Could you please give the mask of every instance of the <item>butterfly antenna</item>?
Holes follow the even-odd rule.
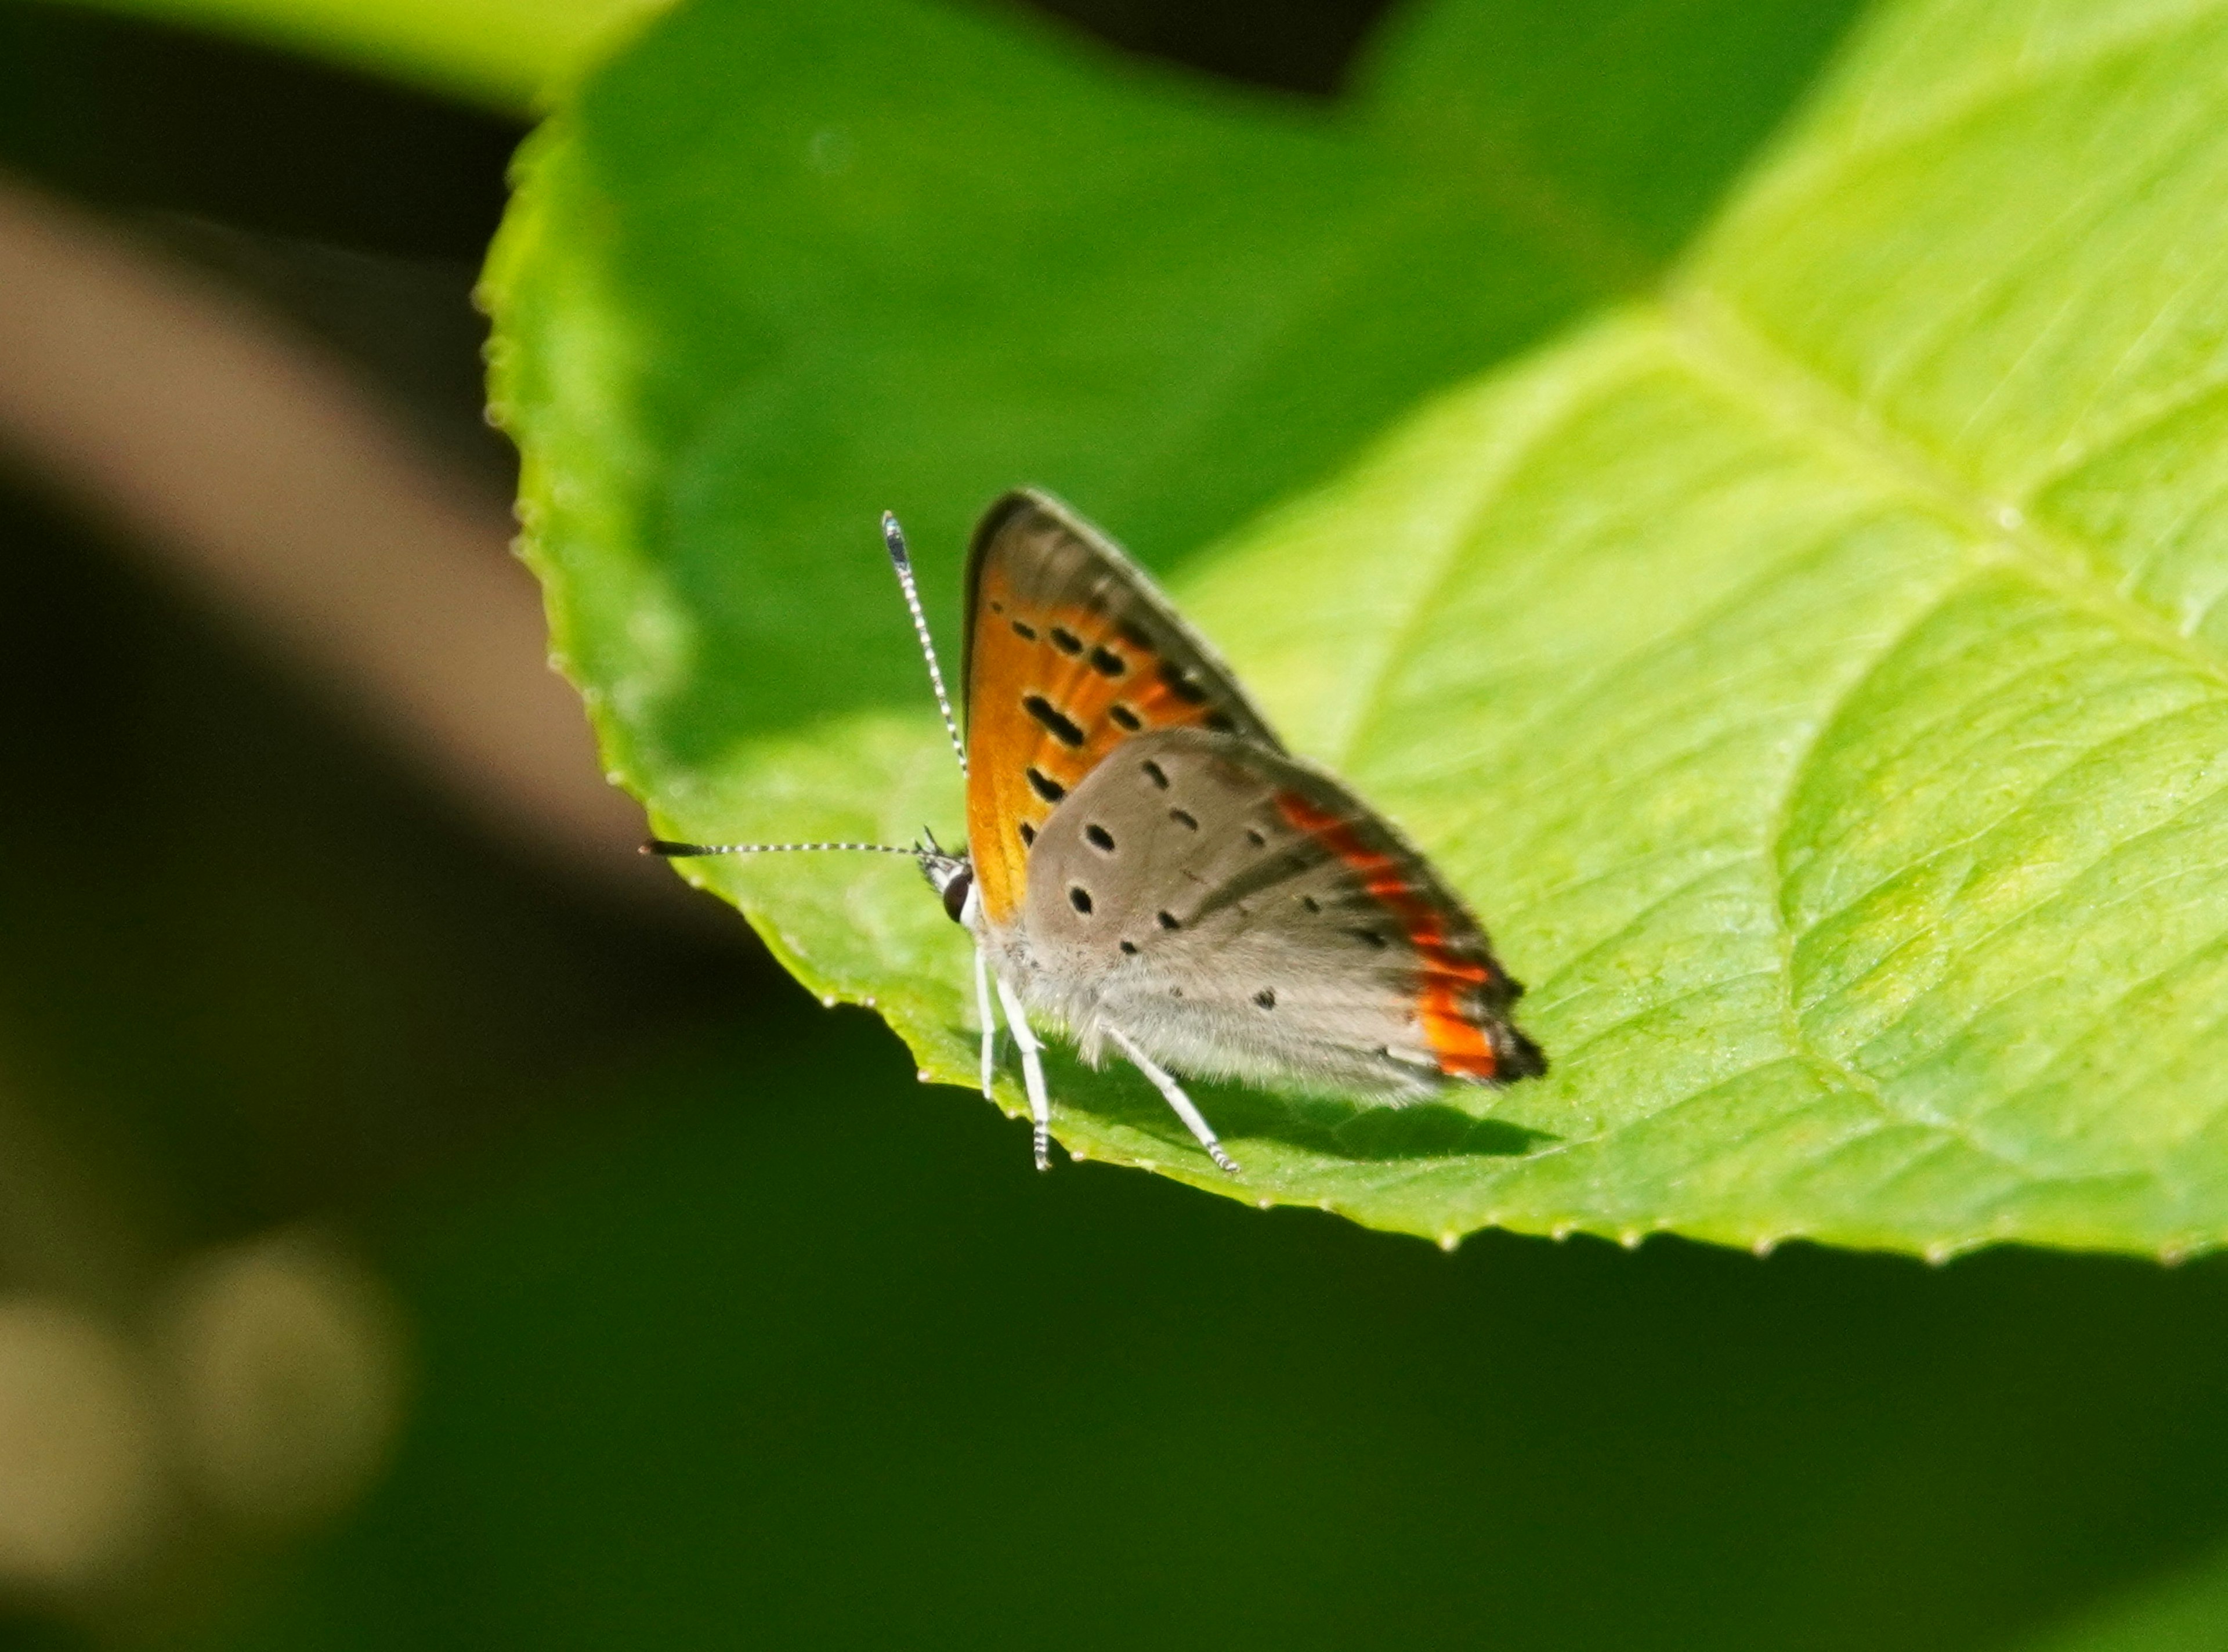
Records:
[[[916,586],[903,530],[893,514],[885,511],[881,518],[882,534],[924,656],[937,701],[963,775],[968,772],[966,752],[951,708]]]
[[[777,852],[853,851],[885,853],[918,856],[921,848],[861,842],[830,842],[790,843],[701,844],[652,838],[642,845],[639,853],[666,858],[678,858]]]

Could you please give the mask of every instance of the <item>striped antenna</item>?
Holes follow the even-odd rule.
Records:
[[[949,700],[931,635],[918,594],[903,531],[893,514],[885,511],[881,518],[883,535],[922,650],[937,701],[964,777],[968,771],[966,752]]]
[[[775,852],[853,851],[896,854],[919,857],[923,852],[919,847],[910,848],[870,843],[829,842],[822,842],[733,844],[699,844],[653,838],[642,845],[639,853],[666,858],[678,858]]]

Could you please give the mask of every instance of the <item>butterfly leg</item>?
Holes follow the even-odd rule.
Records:
[[[996,980],[996,991],[1021,1053],[1024,1079],[1034,1123],[1034,1148],[1036,1168],[1040,1170],[1049,1169],[1049,1100],[1040,1059],[1041,1046],[1029,1025],[1018,998],[1002,978]]]
[[[1218,1137],[1175,1079],[1138,1048],[1134,1042],[1117,1028],[1106,1027],[1106,1034],[1132,1063],[1151,1080],[1216,1164],[1226,1173],[1238,1174],[1240,1167],[1229,1156],[1220,1144]]]
[[[994,1085],[997,1024],[992,997],[987,959],[982,948],[978,944],[974,951],[974,968],[981,1031],[981,1088],[985,1099],[994,1099]]]

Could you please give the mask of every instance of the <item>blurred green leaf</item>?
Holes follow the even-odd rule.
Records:
[[[2028,1652],[2212,1652],[2228,1640],[2228,1558],[2215,1554],[2195,1568],[2085,1616],[2071,1628],[2035,1639]]]
[[[2227,1432],[2228,1270],[2005,1251],[1950,1269],[1796,1245],[1770,1261],[1670,1242],[1642,1252],[1485,1236],[1452,1258],[1290,1211],[1266,1216],[1090,1166],[1043,1178],[979,1099],[911,1085],[904,1056],[858,1013],[799,1015],[782,993],[718,1041],[542,1088],[571,1122],[503,1153],[458,1162],[382,1201],[367,1234],[413,1308],[426,1382],[401,1462],[362,1515],[195,1646],[238,1652],[773,1647],[1210,1649],[1490,1647],[1493,1652],[1964,1652],[2007,1645],[2218,1540]]]
[[[1141,1082],[1055,1069],[1063,1141],[1262,1202],[1313,1201],[1372,1224],[1449,1238],[1483,1225],[1771,1244],[1791,1235],[1944,1254],[1996,1239],[2181,1252],[2218,1242],[2228,1220],[2212,1079],[2224,926],[2219,485],[2228,273],[2218,210],[2228,170],[2228,13],[2201,4],[1905,4],[1873,19],[1783,138],[1667,274],[1659,266],[1831,30],[1817,16],[1760,46],[1753,17],[1605,9],[1602,28],[1453,3],[1416,16],[1343,118],[1124,69],[1014,24],[887,0],[830,8],[693,6],[607,67],[536,147],[489,283],[502,319],[497,394],[526,456],[528,523],[561,657],[591,701],[613,772],[677,835],[781,838],[955,834],[957,793],[871,532],[887,504],[915,528],[935,612],[950,614],[968,515],[1016,480],[1053,486],[1164,567],[1328,470],[1419,394],[1497,361],[1500,371],[1436,402],[1335,482],[1188,565],[1174,585],[1301,749],[1332,761],[1407,825],[1471,896],[1533,994],[1525,1017],[1558,1062],[1549,1080],[1398,1112],[1210,1088],[1201,1098],[1248,1170],[1227,1188]],[[824,862],[699,867],[818,991],[878,1003],[935,1078],[966,1081],[965,947],[907,868]],[[1677,110],[1730,95],[1746,111],[1682,149]],[[1660,27],[1656,50],[1604,53],[1632,18]]]
[[[667,0],[69,0],[94,9],[258,41],[505,110],[522,111],[541,105]]]

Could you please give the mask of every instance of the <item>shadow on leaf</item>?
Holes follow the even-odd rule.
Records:
[[[1501,1119],[1480,1117],[1448,1101],[1432,1100],[1398,1107],[1337,1098],[1274,1092],[1237,1084],[1186,1080],[1186,1088],[1226,1143],[1272,1141],[1309,1154],[1356,1162],[1411,1162],[1469,1157],[1518,1157],[1558,1143],[1561,1137]],[[1047,1049],[1047,1074],[1056,1109],[1085,1111],[1104,1121],[1164,1141],[1172,1153],[1193,1156],[1200,1150],[1151,1083],[1134,1070],[1110,1060],[1107,1069],[1095,1072],[1064,1048]]]

